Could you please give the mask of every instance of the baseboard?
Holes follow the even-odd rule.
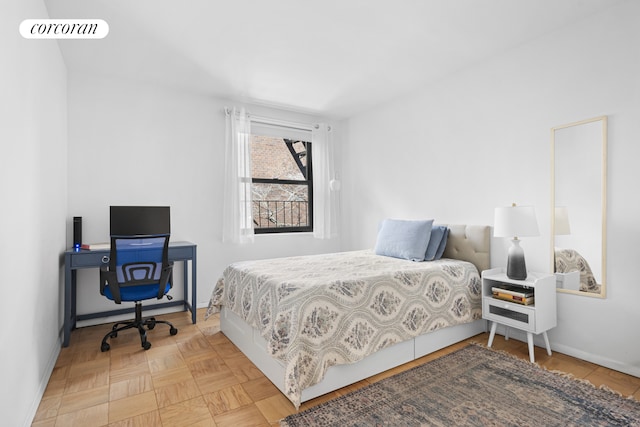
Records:
[[[49,359],[42,377],[41,377],[37,392],[31,404],[23,424],[26,427],[30,427],[36,415],[39,406],[59,356],[62,346],[62,331],[61,331],[57,340],[55,341],[51,351]]]
[[[112,323],[120,321],[132,319],[133,317],[133,312],[128,314],[112,316],[76,321],[76,328]],[[175,307],[161,308],[153,310],[145,310],[143,305],[143,317],[173,313],[185,311],[183,307],[177,306]],[[196,309],[207,308],[208,306],[208,301],[206,302],[201,302],[196,304]]]
[[[586,352],[564,345],[551,343],[552,350],[596,364],[604,367],[637,377],[640,377],[640,367],[630,365],[595,354]]]
[[[587,352],[562,344],[550,341],[551,350],[592,363],[636,377],[640,377],[640,367],[627,364],[595,354]],[[509,337],[523,342],[527,342],[526,333],[514,328],[510,328]],[[544,342],[540,334],[534,337],[534,345],[541,347],[545,347]],[[499,325],[497,334],[503,335],[502,325]]]
[[[108,316],[83,320],[78,320],[76,323],[76,328],[100,325],[130,320],[134,318],[135,314],[132,312],[127,314]],[[160,308],[148,310],[146,311],[143,304],[143,317],[156,316],[164,314],[176,313],[185,311],[183,307],[179,306],[173,306],[165,308]]]

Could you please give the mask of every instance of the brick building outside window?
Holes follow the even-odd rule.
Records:
[[[312,202],[313,196],[311,143],[304,140],[256,134],[251,134],[252,201],[252,214],[255,233],[300,232],[313,232],[313,213]]]

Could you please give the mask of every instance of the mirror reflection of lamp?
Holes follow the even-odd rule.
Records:
[[[539,235],[534,206],[518,206],[514,203],[509,207],[499,207],[495,209],[494,232],[495,237],[512,237],[512,244],[508,251],[507,275],[510,279],[519,280],[526,280],[527,274],[524,252],[520,245],[518,236],[522,237],[537,236]]]
[[[580,290],[580,271],[572,268],[568,270],[566,263],[559,266],[558,261],[558,254],[567,251],[558,248],[554,248],[554,272],[556,275],[557,287],[562,288],[576,290]],[[568,215],[568,208],[565,206],[556,206],[554,216],[554,233],[556,236],[565,235],[570,235],[571,233]],[[573,250],[572,253],[575,253],[575,257],[580,255]]]
[[[554,233],[556,236],[563,235],[567,235],[571,234],[568,216],[568,208],[565,206],[555,206],[554,223]],[[554,272],[557,272],[557,267],[556,254],[558,250],[556,248],[554,251]]]
[[[567,235],[571,234],[569,221],[568,214],[568,210],[566,206],[556,206],[555,209],[555,222],[554,231],[555,235]]]

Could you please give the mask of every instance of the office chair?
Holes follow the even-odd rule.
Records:
[[[111,242],[109,263],[102,266],[100,270],[100,293],[117,304],[123,302],[135,302],[135,317],[134,321],[120,322],[114,324],[111,331],[104,336],[101,346],[101,352],[109,351],[110,346],[106,339],[117,337],[120,331],[133,328],[138,328],[143,349],[147,350],[151,347],[151,343],[147,341],[146,330],[152,330],[159,323],[170,325],[170,335],[176,335],[178,331],[169,321],[157,320],[153,317],[143,319],[141,301],[151,299],[162,299],[165,295],[169,299],[173,299],[167,293],[172,287],[172,273],[173,263],[168,262],[168,254],[169,234],[161,235],[131,236],[111,236]]]

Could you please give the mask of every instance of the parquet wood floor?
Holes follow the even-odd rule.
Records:
[[[107,426],[111,427],[160,426],[168,427],[191,426],[277,426],[280,419],[295,412],[295,408],[220,331],[218,317],[203,321],[204,309],[200,309],[196,325],[191,324],[189,314],[182,312],[157,317],[173,322],[180,332],[170,337],[167,326],[159,325],[147,334],[152,346],[147,352],[141,348],[136,331],[126,331],[111,341],[111,351],[100,352],[100,342],[110,325],[101,325],[77,329],[72,333],[70,346],[62,349],[32,425],[36,427],[51,426]],[[640,401],[640,379],[559,353],[547,357],[545,349],[536,347],[536,361],[546,368],[566,372],[599,386],[603,384],[625,396],[632,395]],[[488,334],[481,334],[470,339],[303,404],[302,410],[453,351],[474,341],[486,344]],[[527,360],[529,356],[526,343],[497,336],[493,346]]]

